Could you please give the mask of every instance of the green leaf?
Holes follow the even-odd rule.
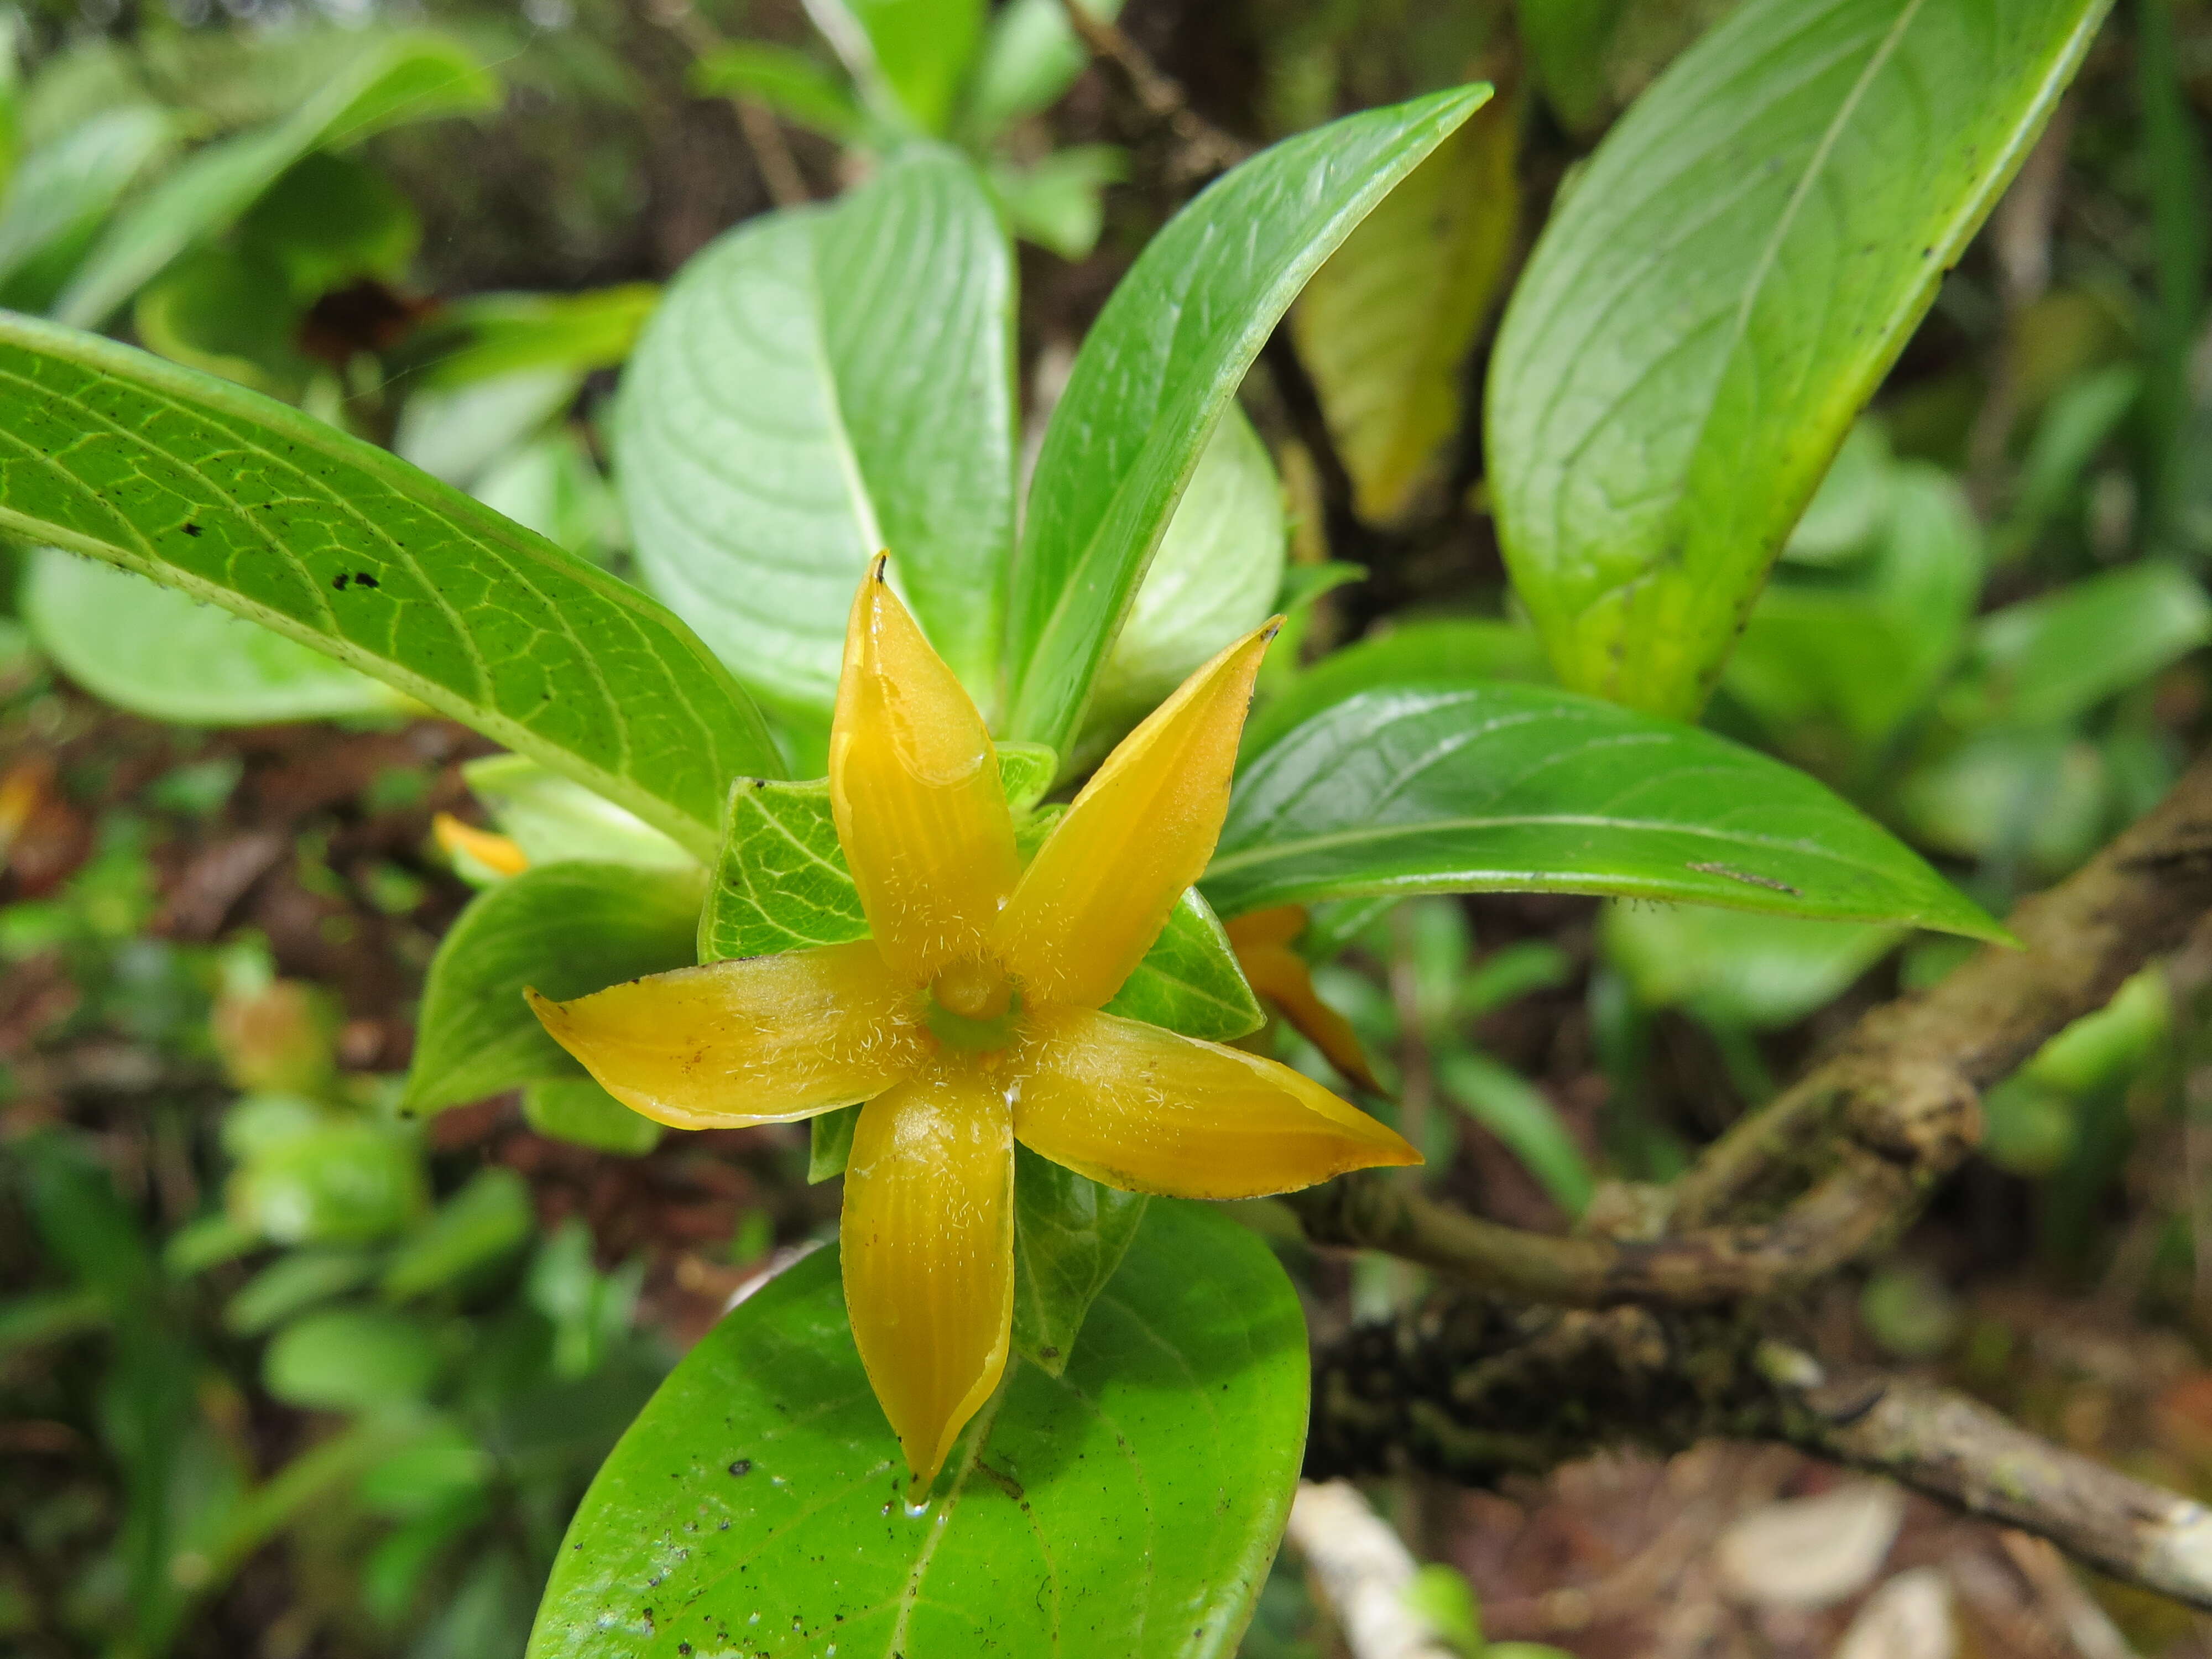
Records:
[[[849,1161],[850,1151],[862,1105],[856,1104],[823,1114],[809,1121],[810,1134],[808,1181],[812,1185],[842,1174]]]
[[[1895,928],[1759,915],[1698,906],[1607,905],[1600,925],[1606,957],[1622,974],[1640,1003],[1650,1007],[1682,1006],[1718,1025],[1761,1029],[1787,1026],[1833,1000],[1899,943],[1903,935]]]
[[[1296,677],[1285,691],[1257,709],[1248,723],[1242,744],[1246,756],[1259,754],[1304,720],[1358,692],[1381,686],[1486,679],[1545,681],[1550,678],[1540,640],[1530,629],[1511,623],[1482,618],[1453,618],[1400,623],[1327,656]]]
[[[360,1119],[322,1115],[313,1127],[263,1148],[234,1173],[227,1187],[226,1206],[233,1218],[278,1243],[369,1242],[388,1237],[410,1223],[427,1206],[428,1194],[418,1150],[411,1138],[391,1125]]]
[[[459,300],[422,331],[423,348],[432,357],[413,373],[416,385],[448,390],[525,373],[555,369],[578,375],[620,364],[630,356],[641,331],[660,301],[660,289],[642,282],[571,294],[493,293]]]
[[[1879,921],[2002,939],[2004,932],[1890,835],[1807,775],[1713,735],[1570,693],[1520,684],[1471,683],[1369,689],[1319,713],[1271,744],[1239,776],[1219,847],[1200,888],[1225,915],[1283,903],[1368,894],[1475,890],[1592,891],[1845,920]]]
[[[0,532],[83,551],[141,571],[323,651],[617,800],[704,858],[713,856],[728,780],[781,769],[758,714],[696,638],[647,599],[382,452],[275,402],[112,343],[22,318],[0,315]]]
[[[151,719],[208,726],[246,725],[382,712],[406,708],[409,701],[386,686],[289,638],[136,574],[53,548],[40,548],[30,554],[18,603],[41,647],[71,679],[108,702]]]
[[[135,104],[101,111],[24,156],[0,213],[0,304],[25,310],[43,309],[51,303],[91,237],[134,183],[165,159],[176,143],[175,120],[166,112],[149,105]]]
[[[1085,1317],[1123,1260],[1147,1210],[1148,1196],[1108,1187],[1017,1146],[1015,1280],[1012,1340],[1015,1352],[1054,1378],[1063,1376]]]
[[[343,70],[281,122],[207,145],[113,222],[54,304],[57,319],[75,326],[96,327],[188,246],[230,226],[291,167],[314,150],[355,143],[394,125],[495,108],[500,96],[497,83],[461,46],[443,36],[422,33],[391,36],[354,52]]]
[[[832,209],[779,212],[746,222],[687,264],[645,331],[625,380],[614,429],[617,477],[643,570],[654,586],[759,694],[783,710],[819,720],[831,708],[851,599],[869,558],[888,548],[893,578],[939,653],[987,709],[994,694],[1006,568],[1013,526],[1012,267],[1006,235],[975,168],[951,151],[925,144],[905,150]]]
[[[1242,411],[1232,404],[1209,441],[1101,671],[1067,771],[1086,771],[1188,676],[1224,647],[1267,619],[1283,580],[1287,535],[1279,482],[1267,447]]]
[[[1603,117],[1611,99],[1605,76],[1605,52],[1628,0],[1517,0],[1519,33],[1529,53],[1546,97],[1564,127],[1583,135]]]
[[[371,276],[396,280],[404,276],[420,245],[421,223],[408,200],[381,171],[355,157],[319,152],[309,155],[287,170],[242,218],[238,231],[240,241],[264,251],[281,266],[294,296],[307,301],[356,278]]]
[[[140,292],[133,308],[132,323],[142,343],[168,359],[275,395],[291,395],[303,384],[312,366],[294,346],[299,310],[289,301],[285,269],[256,246],[205,246],[186,252]]]
[[[543,1135],[625,1157],[641,1157],[655,1150],[665,1133],[662,1125],[626,1108],[590,1078],[545,1079],[524,1085],[521,1112],[530,1127]]]
[[[694,62],[688,78],[694,93],[755,99],[785,118],[842,144],[857,142],[868,133],[872,123],[842,79],[805,53],[790,48],[748,40],[719,46]]]
[[[1351,117],[1279,143],[1231,171],[1181,211],[1146,246],[1092,327],[1048,423],[1035,472],[1008,606],[1009,736],[1066,748],[1113,639],[1212,432],[1260,348],[1307,279],[1389,191],[1490,96],[1480,85]]]
[[[407,399],[395,428],[392,447],[401,458],[441,480],[475,493],[480,480],[497,465],[534,439],[574,405],[585,378],[581,372],[562,365],[518,370],[493,377],[422,386]]]
[[[1980,528],[1958,483],[1926,462],[1898,466],[1885,484],[1874,544],[1850,563],[1827,562],[1812,580],[1786,574],[1762,592],[1723,677],[1726,688],[1785,744],[1808,722],[1826,715],[1863,750],[1882,744],[1933,696],[1960,655],[1982,586],[1984,558]]]
[[[909,1516],[900,1504],[907,1473],[851,1344],[834,1249],[806,1258],[725,1317],[678,1366],[601,1468],[561,1548],[530,1644],[530,1659],[607,1659],[752,1648],[780,1655],[898,1652],[919,1659],[974,1653],[981,1631],[1009,1654],[1057,1653],[1066,1659],[1206,1659],[1233,1654],[1283,1530],[1301,1455],[1307,1407],[1306,1335],[1294,1293],[1263,1243],[1224,1217],[1200,1206],[1157,1200],[1060,1379],[1019,1361],[955,1449],[927,1510]]]
[[[2070,737],[2063,729],[1997,727],[1977,733],[1959,747],[1916,769],[1899,784],[1896,799],[1899,813],[1917,842],[1954,856],[2025,861],[2030,874],[2049,878],[2072,869],[2111,833],[2112,778],[2105,757],[2094,744]]]
[[[995,9],[965,98],[959,125],[971,144],[982,147],[1017,122],[1050,106],[1068,89],[1089,62],[1089,53],[1067,21],[1061,0],[1011,0]],[[1081,0],[1087,14],[1109,22],[1119,17],[1122,0]]]
[[[1580,1148],[1549,1098],[1520,1074],[1487,1057],[1454,1044],[1437,1057],[1437,1081],[1444,1096],[1504,1143],[1569,1218],[1580,1218],[1594,1191],[1595,1178]]]
[[[703,962],[766,955],[852,941],[867,935],[867,923],[836,834],[826,779],[800,784],[744,778],[732,789],[726,835],[714,882],[698,923],[697,959]]]
[[[312,1249],[289,1252],[260,1271],[230,1298],[223,1310],[223,1326],[236,1335],[252,1336],[264,1334],[316,1304],[357,1289],[375,1277],[377,1257],[369,1251],[343,1249]]]
[[[1970,681],[1946,699],[1946,712],[1959,721],[2028,726],[2057,724],[2075,720],[2113,696],[2142,682],[2212,638],[2212,608],[2199,582],[2182,569],[2163,562],[2146,562],[2090,577],[2044,596],[2009,605],[1981,619],[1972,651]]]
[[[264,1357],[263,1382],[270,1395],[283,1401],[312,1410],[373,1411],[404,1407],[427,1393],[440,1367],[437,1347],[428,1330],[406,1316],[382,1310],[356,1307],[337,1309],[311,1315],[284,1328],[270,1345]]]
[[[1266,1018],[1240,969],[1222,925],[1195,888],[1183,894],[1155,944],[1104,1008],[1107,1012],[1159,1025],[1205,1041],[1230,1042],[1260,1030]]]
[[[471,792],[484,804],[501,832],[514,841],[532,865],[577,861],[615,863],[696,872],[700,866],[684,849],[631,813],[599,794],[523,756],[499,755],[465,763],[460,770]]]
[[[568,862],[538,866],[476,896],[441,944],[427,977],[414,1059],[403,1104],[410,1112],[433,1112],[543,1079],[581,1076],[581,1067],[545,1033],[522,996],[526,987],[556,1000],[570,999],[629,980],[691,964],[702,887],[698,874],[617,864]]]
[[[988,168],[992,187],[1015,234],[1071,261],[1086,258],[1096,246],[1103,222],[1103,188],[1128,176],[1127,153],[1114,145],[1085,145],[1054,149],[1027,165],[994,157]]]
[[[809,10],[865,83],[874,82],[879,98],[886,94],[907,117],[926,132],[942,133],[948,124],[955,99],[975,55],[987,9],[986,0],[819,0]],[[862,36],[856,41],[850,32],[855,23]]]
[[[1492,361],[1485,425],[1498,529],[1514,581],[1547,641],[1562,683],[1667,714],[1691,715],[1703,702],[1772,560],[1848,428],[2039,131],[2110,0],[2002,0],[1968,8],[1917,0],[1748,0],[1672,64],[1610,132],[1552,219],[1516,288]]]
[[[536,1231],[536,1214],[527,1182],[511,1168],[494,1167],[482,1170],[438,1208],[428,1223],[404,1242],[384,1270],[380,1287],[386,1298],[400,1301],[446,1287],[518,1252]]]
[[[1438,488],[1443,448],[1462,425],[1466,357],[1497,294],[1514,245],[1520,202],[1516,166],[1521,118],[1520,100],[1510,97],[1483,107],[1410,173],[1315,273],[1291,313],[1292,334],[1355,489],[1356,510],[1372,523],[1401,520],[1424,492]]]

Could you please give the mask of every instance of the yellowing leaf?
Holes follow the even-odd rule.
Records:
[[[1406,514],[1462,419],[1464,360],[1497,292],[1511,248],[1520,203],[1515,167],[1520,100],[1506,94],[1478,111],[1384,199],[1315,275],[1291,316],[1293,337],[1321,398],[1331,432],[1356,486],[1356,509],[1371,522],[1390,522]]]

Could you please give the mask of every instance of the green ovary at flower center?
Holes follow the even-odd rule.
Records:
[[[1007,1048],[1013,1042],[1021,1001],[1012,981],[996,963],[971,958],[944,969],[930,984],[927,1019],[931,1030],[947,1048],[969,1053],[987,1053]]]

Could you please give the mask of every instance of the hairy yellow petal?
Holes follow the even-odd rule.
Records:
[[[848,1311],[866,1371],[918,1481],[933,1480],[960,1431],[998,1386],[1008,1356],[1012,1299],[1013,1161],[1011,1115],[1002,1091],[981,1068],[950,1064],[902,1085],[864,1107],[856,1127],[845,1179],[841,1248]]]
[[[1056,1007],[1033,1016],[1019,1064],[1013,1128],[1022,1145],[1071,1169],[1120,1188],[1189,1198],[1244,1198],[1301,1188],[1355,1169],[1421,1163],[1420,1155],[1395,1132],[1287,1066],[1240,1050],[1182,1036],[1156,1026],[1086,1010]]]
[[[1279,617],[1231,646],[1195,672],[1116,748],[1090,781],[1024,874],[993,936],[994,951],[1019,979],[1029,1000],[1097,1008],[1112,997],[1156,939],[1177,900],[1203,871],[1219,835],[1253,680]]]
[[[837,832],[871,928],[884,958],[914,983],[923,983],[947,963],[975,954],[1020,874],[1011,818],[1001,791],[996,753],[984,720],[959,680],[937,655],[886,581],[880,556],[864,579],[852,610],[830,738],[829,765],[831,799]]]
[[[684,1128],[738,1127],[799,1119],[872,1097],[909,1073],[928,1054],[915,994],[885,964],[872,941],[863,941],[799,952],[715,963],[650,976],[562,1003],[529,992],[531,1005],[546,1030],[617,1100],[655,1121]]]

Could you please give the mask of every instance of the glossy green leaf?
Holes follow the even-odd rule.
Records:
[[[850,1152],[862,1105],[853,1105],[825,1113],[809,1121],[810,1137],[808,1180],[811,1185],[842,1175],[849,1162]]]
[[[1207,1041],[1229,1042],[1253,1033],[1265,1023],[1265,1017],[1242,972],[1221,924],[1196,889],[1185,892],[1154,945],[1104,1008],[1108,1012],[1160,1025]]]
[[[672,841],[613,802],[523,756],[499,755],[467,762],[460,769],[471,790],[487,807],[499,831],[514,841],[533,866],[572,861],[619,863],[671,870],[697,871],[698,862]]]
[[[106,558],[211,601],[332,655],[615,799],[705,858],[713,855],[729,779],[781,769],[757,712],[695,636],[649,599],[386,454],[279,404],[107,342],[18,317],[0,316],[0,531]]]
[[[441,942],[427,979],[404,1107],[411,1112],[432,1112],[543,1079],[580,1076],[581,1067],[545,1033],[523,998],[526,987],[556,1000],[569,999],[644,975],[691,964],[702,888],[698,873],[617,864],[571,862],[536,866],[477,896]]]
[[[313,1314],[284,1328],[270,1345],[264,1356],[263,1382],[271,1395],[289,1404],[318,1410],[363,1411],[403,1409],[427,1392],[441,1365],[436,1345],[428,1329],[404,1315],[379,1309],[353,1306]]]
[[[972,142],[984,144],[1015,123],[1052,105],[1068,89],[1089,62],[1089,52],[1068,22],[1061,0],[1009,0],[993,12],[987,36],[966,94],[960,120],[963,133]],[[1119,17],[1122,0],[1081,0],[1087,13],[1109,22]]]
[[[524,1085],[521,1109],[526,1121],[539,1134],[625,1157],[641,1157],[655,1150],[665,1134],[664,1126],[623,1106],[591,1078],[545,1079]]]
[[[230,226],[293,165],[316,149],[356,143],[394,125],[495,108],[499,86],[460,46],[441,35],[398,34],[363,45],[336,75],[283,121],[207,145],[113,222],[55,302],[54,315],[74,326],[96,327],[186,247]]]
[[[1461,427],[1467,356],[1495,298],[1515,241],[1521,199],[1516,169],[1521,117],[1520,100],[1508,97],[1478,112],[1405,178],[1316,272],[1290,315],[1293,336],[1354,489],[1357,511],[1370,522],[1392,523],[1437,485],[1445,446]]]
[[[1529,629],[1511,623],[1484,618],[1441,618],[1400,623],[1327,656],[1294,678],[1286,690],[1255,709],[1247,724],[1242,747],[1248,757],[1261,752],[1300,723],[1357,692],[1381,686],[1413,684],[1430,681],[1463,682],[1470,679],[1547,681],[1550,677],[1540,639]]]
[[[2033,726],[2068,721],[2154,675],[2212,638],[2212,606],[2198,580],[2173,565],[2150,562],[2090,577],[2045,595],[2006,607],[1981,619],[1971,658],[1971,682],[1946,701],[1946,711],[1962,721]]]
[[[562,1547],[531,1641],[529,1659],[627,1659],[722,1652],[811,1659],[827,1652],[969,1659],[987,1640],[1007,1653],[1079,1659],[1223,1659],[1234,1652],[1286,1522],[1306,1422],[1308,1360],[1297,1299],[1264,1243],[1218,1212],[1156,1200],[1060,1379],[1018,1360],[955,1449],[926,1510],[909,1516],[901,1503],[907,1473],[851,1344],[834,1250],[811,1255],[733,1310],[685,1358],[601,1468]]]
[[[1231,405],[1209,441],[1100,672],[1067,771],[1085,772],[1197,668],[1267,618],[1283,580],[1287,537],[1280,483],[1265,445],[1241,410]]]
[[[1063,1375],[1091,1308],[1118,1268],[1146,1214],[1147,1195],[1123,1191],[1085,1177],[1017,1146],[1015,1278],[1012,1340],[1014,1352],[1054,1378]]]
[[[736,41],[720,46],[696,60],[688,77],[694,92],[756,100],[784,118],[842,144],[857,141],[868,132],[872,122],[842,77],[803,52],[787,47],[752,41]]]
[[[1640,1003],[1651,1007],[1682,1006],[1718,1024],[1760,1028],[1785,1027],[1833,1000],[1899,943],[1904,935],[1896,928],[1751,914],[1700,906],[1608,905],[1601,925],[1605,956],[1623,975]]]
[[[245,725],[392,711],[408,706],[408,700],[385,685],[290,639],[141,576],[59,549],[41,548],[29,555],[18,602],[40,647],[72,680],[108,702],[149,718],[197,725]]]
[[[168,112],[149,105],[134,104],[101,111],[25,155],[0,208],[0,303],[17,309],[42,310],[52,302],[92,236],[134,183],[160,163],[176,143],[176,122]]]
[[[1283,735],[1243,770],[1204,891],[1226,915],[1287,902],[1368,894],[1468,890],[1582,891],[1684,901],[1789,914],[1913,925],[1984,938],[2003,937],[1996,925],[1890,835],[1805,775],[1709,733],[1564,691],[1507,684],[1429,684],[1359,691]]]
[[[1693,714],[1713,684],[1743,615],[1844,433],[1931,301],[1941,280],[2033,143],[2110,0],[1996,0],[1972,7],[1905,0],[1748,0],[1671,65],[1609,133],[1552,219],[1516,288],[1492,361],[1485,427],[1498,530],[1516,585],[1546,638],[1562,683],[1667,714]]]
[[[537,1216],[527,1182],[512,1169],[498,1165],[480,1170],[394,1252],[381,1278],[380,1289],[388,1299],[403,1300],[445,1288],[518,1252],[536,1231]]]
[[[1570,1218],[1579,1218],[1595,1190],[1595,1178],[1586,1158],[1549,1097],[1515,1070],[1455,1043],[1437,1056],[1437,1082],[1444,1097],[1502,1141]]]
[[[1009,736],[1066,749],[1121,621],[1214,427],[1260,349],[1309,276],[1389,191],[1489,96],[1489,88],[1474,86],[1351,117],[1279,143],[1231,171],[1176,216],[1139,256],[1091,330],[1048,426],[1034,475],[1008,603]]]
[[[981,179],[966,160],[939,148],[908,149],[832,209],[775,213],[740,226],[687,264],[644,333],[625,380],[614,430],[617,476],[642,568],[653,585],[758,693],[779,707],[819,720],[831,707],[851,599],[868,559],[888,548],[893,578],[940,653],[987,708],[994,696],[1006,568],[1013,524],[1012,269],[1008,243]]]

